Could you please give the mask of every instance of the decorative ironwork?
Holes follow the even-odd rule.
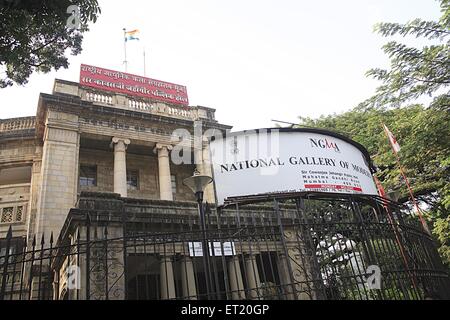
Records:
[[[125,213],[118,217],[93,210],[79,211],[82,223],[71,225],[69,233],[61,236],[54,247],[53,236],[47,244],[44,237],[27,242],[22,238],[14,238],[11,227],[6,238],[0,240],[0,300],[14,299],[206,299],[310,300],[315,299],[450,299],[450,282],[448,273],[441,263],[434,241],[422,228],[419,222],[403,208],[378,197],[339,196],[323,198],[317,194],[305,194],[292,197],[285,196],[253,202],[248,199],[236,199],[225,208],[205,207],[207,243],[210,247],[209,266],[203,266],[202,250],[196,250],[203,242],[198,216],[187,207],[186,214],[170,215],[163,219],[153,219],[150,215],[147,221],[136,221]],[[381,270],[380,287],[368,283],[378,275],[370,270]],[[211,287],[207,291],[207,278]]]

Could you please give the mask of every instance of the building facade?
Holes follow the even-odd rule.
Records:
[[[287,251],[279,252],[278,267],[263,265],[277,251],[272,242],[268,248],[262,249],[249,242],[237,248],[233,241],[232,256],[213,257],[214,271],[202,265],[201,258],[195,258],[194,246],[200,242],[198,215],[194,194],[181,182],[197,169],[202,174],[212,176],[209,160],[208,140],[195,138],[195,131],[200,128],[200,135],[207,130],[225,131],[232,128],[215,120],[215,109],[197,106],[184,107],[83,87],[76,83],[56,79],[52,94],[40,94],[36,117],[0,120],[0,239],[11,239],[7,245],[9,255],[19,255],[24,251],[34,252],[31,257],[24,255],[4,280],[13,298],[22,298],[23,277],[28,277],[28,298],[35,299],[154,298],[161,299],[210,297],[214,279],[203,279],[208,274],[221,274],[220,285],[215,278],[216,297],[229,298],[243,299],[259,296],[255,290],[261,286],[260,272],[271,273],[271,283],[290,283],[287,266],[279,264],[286,260]],[[109,238],[123,239],[118,244],[112,239],[107,251],[103,251],[107,261],[100,270],[90,270],[89,266],[99,262],[94,253],[97,242]],[[50,246],[77,248],[77,254],[65,253],[45,254],[37,272],[34,251],[40,249],[45,250]],[[164,243],[137,238],[141,235],[170,233],[175,231],[185,232],[184,238],[176,240],[166,234]],[[67,268],[76,264],[80,274],[80,288],[70,291]],[[176,164],[171,157],[176,146],[183,146],[183,158],[192,160]],[[214,207],[214,184],[205,189],[204,199]],[[230,211],[228,225],[236,226],[235,213]],[[99,272],[106,272],[100,285],[94,281]],[[122,243],[127,236],[133,237],[134,244]],[[282,268],[286,269],[283,276],[275,275]],[[111,270],[119,279],[109,279]],[[262,254],[257,262],[255,252]]]
[[[297,195],[285,200],[272,198],[266,203],[240,204],[216,209],[214,183],[205,189],[206,230],[202,229],[194,194],[182,182],[196,170],[211,177],[208,140],[201,137],[205,131],[224,133],[232,127],[217,122],[214,109],[198,106],[184,107],[123,94],[89,88],[73,82],[56,80],[52,94],[40,94],[36,117],[0,120],[0,299],[330,299],[420,299],[435,288],[446,288],[448,279],[430,237],[401,220],[400,208],[381,199],[338,195],[330,198],[326,206],[317,206],[310,195]],[[382,265],[386,276],[386,290],[371,292],[365,284],[368,267],[374,264]],[[207,261],[200,243],[206,238],[210,248]],[[395,226],[386,213],[388,207],[397,212],[394,217],[398,222]],[[420,270],[434,270],[433,275],[423,275]]]
[[[154,200],[195,201],[192,192],[182,184],[184,178],[191,176],[196,167],[206,174],[211,175],[209,166],[203,164],[203,157],[208,157],[208,147],[205,141],[194,148],[194,138],[182,140],[173,132],[184,130],[194,135],[194,123],[201,124],[205,130],[209,129],[226,130],[232,127],[218,123],[214,117],[215,110],[204,107],[185,107],[141,100],[119,94],[95,91],[81,87],[77,83],[55,80],[53,95],[40,94],[36,117],[21,118],[1,120],[0,125],[1,152],[0,157],[1,172],[0,179],[2,218],[1,222],[5,224],[0,230],[3,236],[7,233],[7,223],[14,223],[16,235],[29,237],[52,234],[57,238],[70,209],[74,207],[82,191],[106,192],[117,193],[124,197]],[[175,165],[170,158],[171,149],[184,142],[191,151],[192,163]],[[206,200],[213,204],[214,194],[211,187],[206,193]],[[198,165],[194,165],[194,156],[198,161]]]

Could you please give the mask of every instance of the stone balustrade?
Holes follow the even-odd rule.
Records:
[[[138,97],[100,90],[81,86],[77,83],[57,79],[55,82],[54,93],[67,95],[78,96],[81,100],[91,102],[96,105],[109,106],[121,109],[131,110],[141,112],[155,114],[174,118],[191,120],[204,119],[211,121],[215,121],[215,110],[210,108],[199,106],[184,106],[154,101],[150,99]]]
[[[87,91],[86,93],[85,91],[85,99],[92,102],[101,103],[111,105],[113,104],[113,99],[112,95],[108,95],[103,93],[99,93]]]
[[[0,132],[9,132],[14,131],[27,130],[34,129],[35,127],[35,117],[22,117],[20,118],[14,118],[10,119],[0,120]]]
[[[191,107],[171,105],[160,102],[156,102],[149,99],[129,96],[121,94],[109,93],[92,89],[83,88],[79,87],[78,93],[82,100],[91,102],[100,105],[109,106],[141,112],[155,114],[175,118],[193,120],[200,118],[211,120],[214,120],[214,112],[210,112],[214,109],[202,107]]]
[[[132,109],[139,111],[146,111],[150,112],[155,111],[156,107],[152,104],[148,102],[134,100],[132,99],[128,99],[128,106],[131,110]]]
[[[190,110],[185,107],[181,107],[168,105],[161,103],[152,103],[143,99],[142,100],[138,100],[130,98],[125,98],[128,102],[127,105],[130,109],[142,112],[146,112],[154,114],[166,115],[171,117],[189,119],[193,119],[194,113]]]

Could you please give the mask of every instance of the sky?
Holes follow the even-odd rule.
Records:
[[[299,117],[314,117],[347,111],[374,94],[378,82],[365,76],[366,71],[374,67],[387,67],[389,62],[381,48],[388,40],[373,32],[373,25],[378,22],[404,22],[418,17],[437,20],[440,15],[438,2],[430,0],[324,0],[320,1],[280,0],[164,0],[138,1],[99,0],[103,12],[84,39],[82,53],[69,59],[70,67],[46,74],[33,74],[26,85],[0,89],[0,119],[35,115],[40,92],[51,93],[55,78],[78,82],[81,63],[115,70],[124,71],[123,29],[140,29],[140,41],[130,41],[127,47],[128,73],[144,75],[144,47],[146,54],[146,77],[187,86],[191,106],[201,105],[216,109],[216,119],[225,124],[233,125],[234,130],[274,127],[273,119],[296,123]]]

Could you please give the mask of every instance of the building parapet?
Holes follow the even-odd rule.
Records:
[[[0,120],[0,132],[22,131],[25,130],[34,130],[35,128],[35,117],[33,116],[31,117],[25,117],[6,119]]]
[[[53,94],[77,96],[83,101],[90,102],[95,105],[112,107],[120,109],[128,110],[152,114],[187,120],[203,120],[215,122],[215,109],[199,106],[183,106],[155,101],[151,99],[139,97],[90,88],[84,87],[77,83],[56,79]]]

